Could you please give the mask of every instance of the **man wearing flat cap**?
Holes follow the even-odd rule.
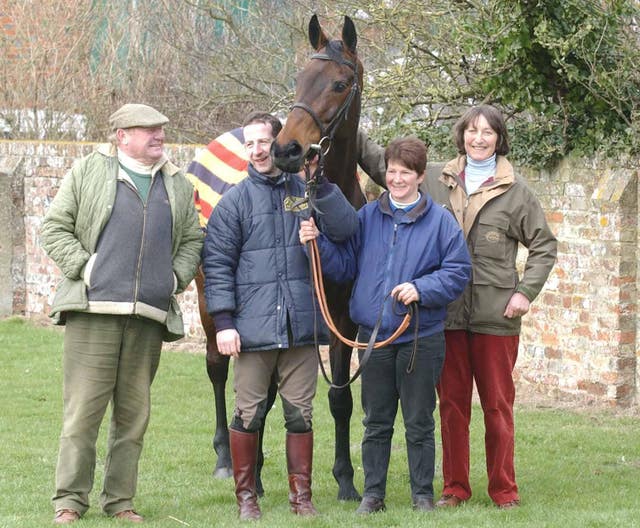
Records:
[[[192,186],[164,154],[164,126],[169,118],[148,105],[125,104],[109,117],[113,140],[77,162],[65,177],[44,219],[41,232],[42,246],[64,275],[52,303],[52,316],[57,324],[66,324],[63,357],[63,421],[56,474],[56,490],[53,501],[56,512],[54,524],[69,524],[79,519],[88,510],[96,459],[96,437],[110,401],[112,410],[100,503],[105,514],[132,522],[142,522],[143,518],[133,508],[139,459],[150,413],[150,387],[159,364],[162,342],[178,339],[184,335],[183,321],[175,295],[187,287],[195,275],[200,259],[202,235],[194,205]]]

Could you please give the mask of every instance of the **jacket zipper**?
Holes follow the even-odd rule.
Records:
[[[140,284],[140,280],[142,260],[146,231],[147,209],[147,203],[143,201],[138,190],[134,187],[135,191],[143,206],[143,218],[141,242],[136,272],[134,296],[133,303],[134,301],[133,313],[136,314],[136,306],[138,299]],[[147,197],[149,197],[154,181],[153,177],[152,180]]]
[[[398,224],[394,221],[393,227],[393,231],[388,257],[386,269],[386,275],[385,273],[387,279],[391,277],[391,268],[395,246],[397,240]],[[383,294],[383,307],[384,305],[384,300],[387,293],[389,293],[385,290],[389,287],[388,280],[385,280],[385,285],[386,289],[382,292]],[[383,309],[383,313],[382,320],[384,322],[386,314],[389,308],[385,306]]]

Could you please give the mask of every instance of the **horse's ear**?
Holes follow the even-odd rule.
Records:
[[[345,45],[352,53],[356,54],[357,39],[357,35],[354,23],[353,22],[350,17],[346,16],[345,17],[344,23],[342,31],[342,40]]]
[[[328,39],[321,27],[317,17],[318,16],[314,14],[310,19],[308,31],[309,35],[309,40],[312,46],[316,51],[324,47],[328,41]]]

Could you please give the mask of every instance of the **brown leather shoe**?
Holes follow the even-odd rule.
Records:
[[[140,523],[144,522],[144,518],[133,510],[129,509],[130,510],[124,510],[117,513],[113,517],[117,519],[128,521],[134,523]]]
[[[440,508],[447,507],[458,507],[466,501],[452,494],[443,494],[436,504],[436,506]]]
[[[55,524],[69,524],[74,522],[80,519],[80,513],[72,509],[60,509],[55,512],[55,516],[53,522]]]
[[[521,505],[519,499],[515,499],[508,502],[500,504],[497,504],[497,507],[502,510],[508,510],[517,508]]]

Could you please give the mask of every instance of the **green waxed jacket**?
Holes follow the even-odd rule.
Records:
[[[519,335],[522,318],[507,319],[503,314],[509,300],[515,291],[521,293],[532,302],[541,290],[556,260],[557,242],[546,221],[545,214],[538,200],[524,181],[515,175],[512,166],[504,156],[498,156],[495,178],[482,184],[477,191],[468,196],[460,176],[465,167],[466,157],[462,155],[446,164],[440,177],[427,177],[424,186],[434,200],[449,209],[462,227],[472,259],[473,276],[471,281],[460,298],[449,305],[445,329],[463,329],[483,334],[502,335]],[[516,260],[519,243],[528,248],[528,254],[521,278],[516,268]]]
[[[66,311],[90,311],[86,285],[83,274],[87,262],[94,253],[103,230],[109,220],[116,197],[117,181],[119,167],[115,148],[108,144],[98,146],[96,151],[77,161],[64,179],[43,221],[40,237],[42,247],[61,270],[63,278],[57,287],[50,312],[56,324],[64,324]],[[199,264],[203,238],[193,200],[193,187],[174,164],[167,161],[160,167],[170,206],[172,223],[171,258],[176,284],[175,293],[179,293],[187,287],[195,275]],[[182,315],[175,294],[171,296],[165,322],[165,341],[172,341],[185,336]]]

